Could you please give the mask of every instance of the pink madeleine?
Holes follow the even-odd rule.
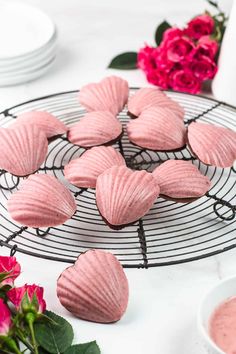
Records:
[[[80,90],[79,95],[79,102],[89,111],[110,111],[113,115],[117,115],[124,107],[127,102],[128,98],[129,90],[127,81],[123,79],[116,76],[105,77],[100,83],[92,83],[85,86]]]
[[[153,175],[156,179],[158,184],[160,187],[160,194],[169,197],[173,199],[186,199],[190,198],[195,199],[200,197],[206,194],[206,192],[210,189],[211,183],[208,177],[201,174],[197,167],[190,162],[186,161],[176,160],[168,160],[162,164],[153,171]]]
[[[130,121],[127,125],[127,132],[129,140],[133,143],[141,147],[153,150],[163,151],[170,150],[175,150],[183,147],[186,143],[186,130],[183,121],[177,118],[177,116],[171,110],[159,107],[151,107],[143,111],[139,117],[139,118]]]
[[[88,150],[80,157],[69,162],[69,164],[65,166],[64,170],[65,178],[71,183],[79,187],[88,188],[95,188],[96,184],[97,177],[106,170],[113,166],[125,165],[125,161],[121,154],[116,150],[112,147],[101,146],[97,147],[94,147]]]
[[[124,166],[114,166],[106,171],[98,177],[96,187],[96,200],[98,208],[101,214],[108,223],[113,226],[121,225],[125,225],[133,222],[144,216],[152,206],[159,194],[159,188],[156,183],[155,179],[152,174],[145,171],[133,171]]]
[[[53,176],[42,174],[31,175],[31,176],[21,184],[21,188],[11,196],[8,202],[8,210],[12,218],[19,223],[25,226],[34,227],[50,227],[62,224],[63,223],[72,217],[76,210],[76,204],[73,196],[67,188]]]
[[[31,124],[35,125],[46,134],[47,138],[52,138],[50,137],[61,135],[67,132],[68,129],[64,123],[58,119],[53,115],[52,114],[45,111],[29,111],[31,112],[26,112],[19,115],[15,121],[10,127],[13,128],[18,125],[21,124]]]
[[[1,128],[0,131],[0,168],[5,170],[16,176],[25,176],[30,174],[38,170],[42,163],[45,161],[47,153],[48,147],[48,142],[45,133],[39,130],[36,126],[32,125],[27,125],[23,124],[18,126],[13,129],[7,128]]]
[[[194,122],[189,125],[188,130],[187,139],[188,137],[188,143],[192,151],[197,157],[199,160],[206,164],[224,168],[231,167],[236,159],[236,132],[226,128],[221,127],[203,123]]]
[[[151,107],[156,106],[164,108],[168,108],[174,112],[179,118],[183,120],[184,116],[184,109],[180,105],[180,104],[170,98],[162,91],[157,88],[141,88],[129,99],[128,104],[128,111],[132,116],[137,117],[146,109]]]
[[[72,126],[69,130],[68,134],[68,138],[71,143],[84,147],[90,147],[105,144],[115,140],[121,135],[122,131],[122,126],[119,120],[111,113],[107,111],[97,111],[88,113],[76,124]]]
[[[80,255],[74,265],[64,270],[57,281],[57,295],[62,305],[69,311],[77,317],[90,321],[102,323],[109,323],[118,321],[122,317],[126,310],[128,302],[129,292],[127,279],[121,264],[113,254],[100,250],[90,250],[85,253]]]

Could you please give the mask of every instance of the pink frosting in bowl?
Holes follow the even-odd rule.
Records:
[[[209,323],[209,333],[211,338],[217,345],[220,348],[227,354],[236,354],[236,296],[228,299],[222,303],[216,308],[211,317]]]
[[[217,283],[203,298],[198,309],[198,327],[200,335],[209,354],[236,354],[236,338],[235,334],[236,328],[236,276],[227,278]]]

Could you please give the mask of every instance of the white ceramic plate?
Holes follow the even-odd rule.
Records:
[[[41,54],[42,52],[46,51],[53,46],[55,46],[55,45],[57,38],[57,34],[56,31],[52,39],[44,46],[32,52],[28,53],[24,55],[19,56],[10,58],[0,58],[0,65],[4,66],[5,65],[17,65],[22,63],[27,60],[31,60],[35,58],[36,56]]]
[[[54,46],[49,49],[48,49],[46,53],[42,53],[34,58],[30,60],[27,60],[22,63],[18,65],[16,65],[2,66],[0,63],[0,78],[26,73],[33,70],[37,70],[38,67],[43,65],[56,55],[56,47],[54,44]]]
[[[55,60],[55,56],[54,58],[52,58],[50,62],[41,67],[40,67],[36,70],[33,71],[26,74],[20,75],[15,75],[15,76],[2,79],[0,78],[0,87],[16,85],[28,82],[34,80],[39,77],[43,75],[53,66]]]
[[[199,307],[198,314],[198,325],[199,331],[203,339],[209,354],[226,354],[220,349],[216,345],[211,339],[208,333],[209,320],[211,316],[214,311],[220,304],[226,300],[231,297],[236,296],[236,276],[228,278],[218,283],[215,287],[211,289],[203,299]]]
[[[38,50],[47,44],[53,37],[55,33],[55,26],[48,16],[40,10],[31,6],[18,2],[6,0],[0,0],[0,59],[6,59],[6,60],[26,55]]]

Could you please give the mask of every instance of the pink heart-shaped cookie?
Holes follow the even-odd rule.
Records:
[[[126,310],[128,302],[129,291],[127,278],[120,263],[113,254],[99,250],[90,250],[85,253],[80,255],[74,265],[64,270],[57,281],[57,295],[62,305],[75,316],[85,320],[102,323],[109,323],[117,321],[122,317]]]
[[[147,109],[142,112],[139,118],[130,121],[127,125],[127,132],[129,140],[133,143],[141,147],[146,148],[152,150],[161,151],[176,150],[185,146],[186,142],[186,130],[183,121],[178,118],[170,109],[161,108],[156,106]]]
[[[144,216],[152,206],[159,194],[159,188],[152,174],[145,171],[133,171],[124,166],[114,166],[103,173],[97,178],[96,191],[96,200],[99,211],[108,224],[112,226],[116,226],[129,224]]]
[[[7,128],[0,128],[0,168],[5,170],[16,176],[26,176],[38,170],[42,163],[45,161],[47,153],[48,147],[48,142],[45,133],[40,130],[36,126],[32,125],[27,125],[24,124],[17,126],[13,129]]]
[[[170,98],[162,91],[157,88],[140,88],[134,95],[129,98],[128,105],[128,111],[132,117],[137,117],[146,109],[153,107],[157,107],[168,108],[174,112],[182,121],[184,117],[184,110],[179,103],[175,101]]]
[[[73,216],[76,210],[76,204],[73,196],[69,190],[59,181],[53,176],[42,174],[36,174],[30,176],[27,180],[23,181],[19,190],[12,195],[8,201],[8,210],[12,218],[22,225],[36,228],[41,227],[50,227],[62,224]]]
[[[189,125],[187,134],[188,144],[194,155],[201,161],[206,164],[224,168],[231,167],[236,159],[236,132],[229,129],[204,123],[193,122]]]
[[[50,138],[54,136],[58,136],[63,134],[67,132],[68,128],[65,124],[50,113],[45,111],[29,111],[31,112],[26,112],[19,115],[18,116],[14,123],[9,127],[13,128],[18,125],[21,124],[31,124],[35,125],[46,134],[47,138]]]
[[[85,86],[80,90],[79,95],[79,102],[89,111],[110,111],[113,115],[117,115],[124,107],[127,102],[129,90],[127,81],[123,79],[116,76],[105,77],[100,83],[92,83]]]
[[[208,177],[201,174],[197,167],[190,162],[186,161],[176,160],[168,160],[162,164],[153,171],[153,175],[156,179],[157,182],[160,187],[160,194],[168,197],[174,199],[188,200],[189,199],[196,199],[204,195],[210,189],[211,183]]]
[[[106,170],[113,166],[125,165],[125,161],[121,154],[111,146],[108,147],[104,146],[100,146],[98,147],[94,147],[84,152],[81,157],[70,161],[64,168],[65,178],[71,183],[78,187],[87,188],[95,188],[96,184],[97,177]]]
[[[81,120],[70,128],[68,134],[68,140],[72,143],[78,145],[82,147],[89,147],[96,146],[108,143],[117,139],[121,135],[122,131],[122,126],[120,122],[113,114],[108,111],[95,111],[86,114]]]

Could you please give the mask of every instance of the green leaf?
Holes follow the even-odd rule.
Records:
[[[157,45],[161,45],[159,44],[161,43],[164,32],[172,26],[166,21],[163,21],[157,28],[155,34],[155,41]]]
[[[38,350],[39,354],[50,354],[50,353],[46,351],[46,350],[41,347],[39,347]]]
[[[45,315],[52,319],[56,324],[50,322],[42,323],[36,323],[34,327],[35,331],[36,340],[41,347],[47,351],[52,354],[58,354],[63,353],[71,346],[73,339],[74,335],[72,327],[65,319],[57,315],[50,311],[45,311]]]
[[[10,278],[11,276],[10,277],[11,272],[4,272],[0,273],[0,283],[4,280]]]
[[[3,285],[0,289],[0,298],[7,302],[8,298],[7,296],[7,292],[11,289],[11,286],[7,284],[5,285]]]
[[[207,0],[208,3],[217,9],[219,9],[217,1]]]
[[[137,68],[137,53],[135,52],[126,52],[121,54],[120,54],[114,58],[113,58],[108,67],[109,68],[124,70],[138,69]]]
[[[74,345],[67,349],[65,353],[63,354],[99,354],[101,353],[99,348],[96,342],[97,341],[92,341],[94,342],[85,343],[77,345]]]

